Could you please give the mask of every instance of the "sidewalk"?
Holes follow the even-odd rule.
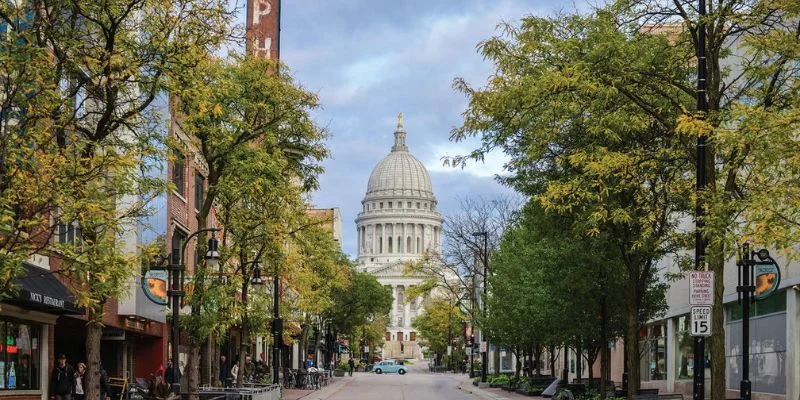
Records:
[[[345,376],[343,377],[338,377],[334,378],[333,382],[318,390],[292,389],[283,389],[281,396],[281,400],[297,400],[301,399],[306,400],[323,400],[328,398],[349,384],[354,379],[351,377]]]
[[[479,388],[473,385],[472,380],[468,376],[459,378],[459,389],[467,393],[469,393],[486,400],[520,400],[524,399],[528,400],[535,399],[544,399],[540,396],[528,396],[513,392],[505,391],[499,388]]]

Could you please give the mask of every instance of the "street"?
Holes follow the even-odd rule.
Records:
[[[471,400],[479,398],[458,389],[459,383],[465,378],[463,375],[439,374],[428,373],[427,362],[419,362],[409,367],[409,372],[405,375],[392,374],[356,373],[351,377],[342,378],[349,381],[327,398],[327,400],[432,400]]]

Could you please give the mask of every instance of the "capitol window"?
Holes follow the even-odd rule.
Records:
[[[412,208],[412,202],[408,201],[410,202],[407,202],[407,208]]]
[[[419,209],[420,207],[420,202],[417,202],[416,204],[416,208]]]
[[[383,209],[383,202],[378,203],[380,204],[380,209]]]

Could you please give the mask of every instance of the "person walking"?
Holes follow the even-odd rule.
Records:
[[[178,370],[176,371],[174,367],[171,359],[169,359],[166,368],[164,372],[164,381],[170,385],[170,386],[176,382],[180,382],[180,371]]]
[[[353,358],[352,357],[348,360],[349,372],[349,376],[352,376],[354,371],[355,365]]]
[[[58,358],[56,367],[53,370],[50,383],[51,399],[58,400],[72,400],[72,394],[74,390],[75,380],[75,372],[72,366],[67,363],[67,359],[65,354],[60,354]]]
[[[236,386],[238,383],[239,366],[239,362],[236,358],[231,369],[230,375],[232,383],[232,386]]]
[[[110,388],[108,375],[101,362],[97,364],[98,366],[100,374],[100,393],[99,400],[110,400],[111,396],[110,397],[111,392]]]
[[[77,369],[74,375],[75,382],[74,386],[73,395],[73,400],[85,400],[86,376],[86,365],[83,363],[77,363]]]
[[[229,378],[230,372],[226,358],[223,354],[220,357],[220,368],[219,379],[224,388],[229,386]]]

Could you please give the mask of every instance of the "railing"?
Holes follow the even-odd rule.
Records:
[[[255,385],[251,387],[224,388],[214,387],[201,387],[199,392],[201,400],[280,400],[281,394],[281,389],[280,385]]]

